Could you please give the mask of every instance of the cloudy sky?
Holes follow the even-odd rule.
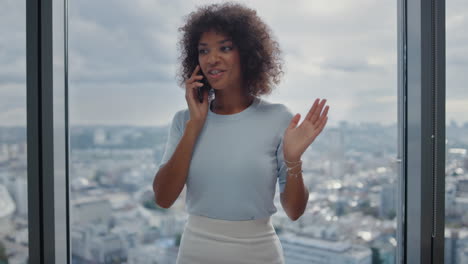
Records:
[[[397,8],[395,0],[331,0],[327,1],[295,0],[286,1],[256,0],[252,1],[239,1],[256,10],[260,17],[269,25],[281,47],[285,64],[285,75],[273,93],[263,99],[286,104],[293,112],[305,115],[315,98],[327,98],[330,106],[329,124],[333,125],[340,121],[395,123],[397,119]],[[70,120],[72,125],[107,124],[154,125],[167,125],[176,111],[187,107],[183,89],[177,86],[176,77],[178,58],[177,42],[180,35],[177,29],[184,24],[184,17],[198,6],[219,1],[159,0],[69,0],[69,36]],[[0,5],[0,120],[1,125],[26,125],[25,51],[25,1],[11,0],[1,0]],[[464,0],[448,0],[447,8],[447,121],[468,122],[468,90],[466,89],[468,64],[468,2]]]

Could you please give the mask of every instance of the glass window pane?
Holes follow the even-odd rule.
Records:
[[[468,25],[468,2],[461,0],[447,0],[446,5],[446,144],[445,219],[445,264],[457,264],[468,263],[468,149],[468,92],[466,88],[468,65],[468,37],[464,33]]]
[[[291,221],[282,208],[277,184],[274,203],[278,211],[271,217],[282,245],[287,263],[396,263],[396,211],[401,202],[398,187],[397,138],[397,5],[394,1],[335,0],[325,3],[321,1],[255,1],[249,4],[270,27],[283,52],[285,76],[271,95],[262,97],[265,101],[284,104],[294,113],[301,113],[301,123],[316,98],[326,98],[330,107],[328,126],[303,155],[303,177],[310,194],[306,212],[296,221]],[[158,1],[85,1],[69,2],[70,120],[71,151],[70,155],[71,213],[71,235],[73,263],[112,260],[131,263],[175,263],[187,216],[185,205],[186,189],[170,209],[159,208],[154,202],[152,183],[165,150],[170,123],[176,112],[187,108],[184,89],[177,85],[179,27],[184,23],[183,18],[198,6],[212,1],[171,1],[171,5]],[[361,10],[372,10],[362,16]]]
[[[27,150],[26,127],[26,8],[25,1],[7,0],[0,2],[0,31],[2,35],[0,39],[0,263],[27,263],[28,255],[28,214],[27,173]]]

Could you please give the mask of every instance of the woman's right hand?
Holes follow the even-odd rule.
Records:
[[[209,104],[208,103],[208,89],[203,89],[203,102],[201,103],[199,102],[197,92],[198,88],[203,86],[204,83],[198,82],[204,78],[202,75],[197,75],[200,69],[198,64],[195,69],[190,78],[185,81],[185,85],[186,91],[185,97],[187,102],[190,114],[190,121],[196,124],[200,129],[203,127],[208,111]]]

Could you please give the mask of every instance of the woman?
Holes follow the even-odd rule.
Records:
[[[327,121],[328,106],[324,107],[326,100],[315,100],[304,121],[298,126],[300,114],[293,115],[285,105],[267,102],[258,96],[271,93],[273,84],[278,84],[282,72],[278,43],[274,41],[268,28],[257,15],[255,11],[238,4],[229,3],[204,6],[189,15],[185,25],[180,30],[184,34],[179,44],[182,51],[181,83],[185,86],[185,97],[189,108],[177,112],[172,121],[164,154],[153,184],[156,202],[160,207],[169,208],[187,184],[186,207],[189,217],[183,233],[177,259],[178,264],[192,263],[284,263],[283,251],[271,221],[271,215],[277,211],[273,201],[277,179],[278,179],[282,207],[293,222],[305,211],[309,193],[302,180],[301,156],[323,129]],[[210,88],[215,97],[210,100],[208,90],[200,87]],[[203,91],[202,98],[198,98],[199,88]]]

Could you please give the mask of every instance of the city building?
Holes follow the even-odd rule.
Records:
[[[11,218],[16,208],[15,204],[9,193],[7,189],[4,185],[0,184],[0,233],[8,233],[14,230],[13,225],[11,221]]]
[[[336,264],[372,264],[372,253],[369,247],[354,245],[348,242],[324,240],[313,238],[298,236],[294,234],[285,234],[280,236],[280,240],[284,250],[285,258],[285,262],[289,264],[327,264],[331,263]]]

